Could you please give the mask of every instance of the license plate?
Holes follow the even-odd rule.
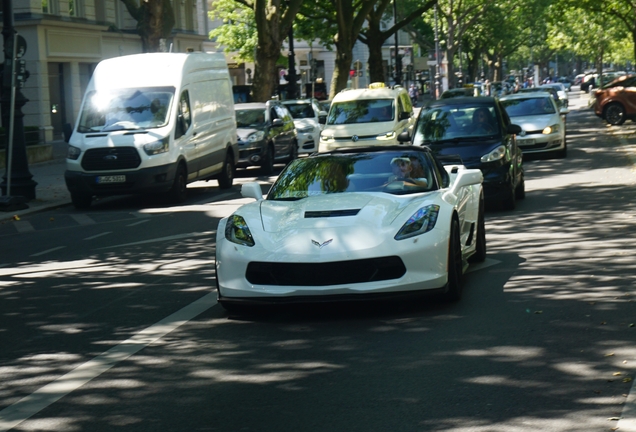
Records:
[[[523,147],[524,146],[528,146],[536,144],[534,139],[528,139],[526,140],[518,140],[518,145]]]
[[[115,175],[111,176],[98,176],[95,181],[99,184],[112,183],[123,183],[127,180],[125,175]]]

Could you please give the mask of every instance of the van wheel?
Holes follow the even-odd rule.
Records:
[[[92,199],[92,195],[84,193],[71,193],[71,200],[73,204],[76,209],[88,209],[91,205]]]
[[[233,162],[233,159],[230,153],[228,151],[224,164],[223,169],[218,178],[219,187],[222,189],[227,189],[232,187],[234,177],[235,169]]]
[[[173,185],[170,193],[172,201],[176,203],[181,203],[187,200],[187,174],[185,166],[182,164],[180,164],[177,169],[175,176]]]
[[[274,170],[274,150],[272,146],[268,146],[268,147],[261,165],[261,172],[265,175],[272,175]]]

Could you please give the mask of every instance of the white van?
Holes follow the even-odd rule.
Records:
[[[399,144],[397,136],[404,131],[411,130],[416,120],[410,98],[406,89],[400,86],[390,88],[381,83],[374,83],[365,89],[343,90],[334,97],[323,129],[320,135],[319,151],[323,152],[343,147],[377,145],[392,145]]]
[[[236,123],[234,113],[232,87],[226,61],[222,53],[199,53],[153,53],[125,56],[104,60],[98,64],[88,85],[76,124],[70,139],[65,176],[66,184],[76,208],[88,208],[94,196],[168,192],[175,203],[185,201],[187,183],[199,180],[217,179],[221,188],[228,188],[232,186],[238,154]]]

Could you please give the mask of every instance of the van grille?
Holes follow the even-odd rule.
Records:
[[[107,171],[137,168],[141,163],[141,159],[136,148],[132,147],[113,147],[111,148],[103,148],[91,149],[87,151],[82,160],[82,168],[86,171]]]
[[[377,258],[321,263],[287,263],[265,262],[249,262],[246,272],[246,278],[251,284],[266,285],[291,286],[322,286],[363,283],[395,279],[402,277],[407,271],[400,257],[395,256]]]

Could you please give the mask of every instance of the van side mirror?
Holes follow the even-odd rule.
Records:
[[[514,124],[509,124],[506,130],[507,133],[510,134],[514,134],[516,135],[521,133],[522,132],[522,128],[518,125]]]
[[[399,134],[397,138],[398,142],[402,143],[406,143],[410,142],[411,138],[410,133],[407,131],[403,131],[403,132]]]
[[[71,124],[69,123],[65,123],[63,126],[64,141],[67,143],[69,143],[73,130],[73,128]]]
[[[399,119],[402,120],[406,120],[410,119],[412,113],[410,112],[402,112]]]
[[[326,124],[327,119],[327,115],[320,115],[318,118],[318,120],[319,124],[324,125]]]
[[[284,125],[283,119],[277,118],[272,121],[272,127],[280,127]]]

